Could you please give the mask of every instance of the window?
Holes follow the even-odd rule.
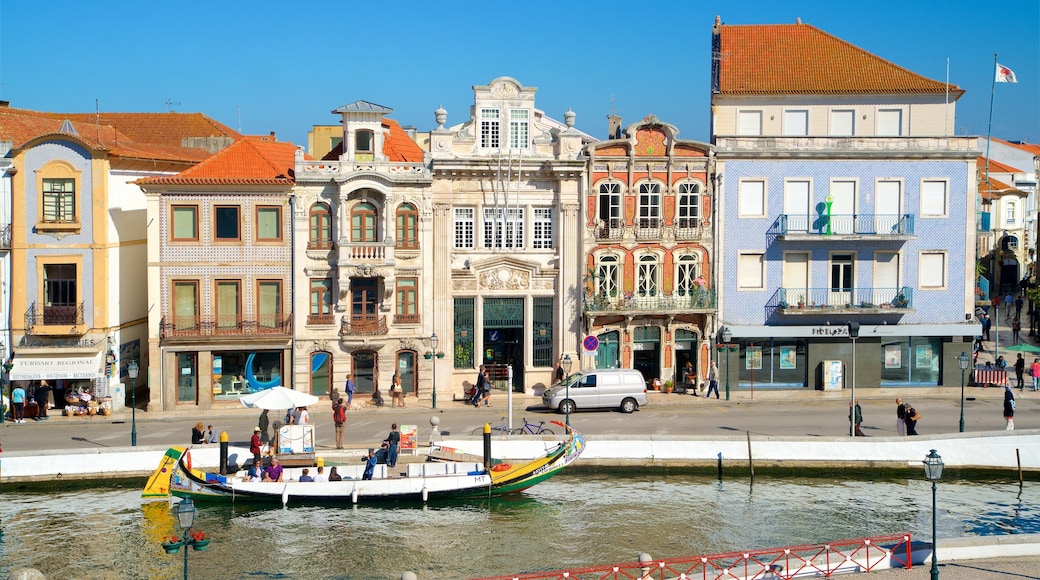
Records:
[[[830,114],[830,130],[829,134],[832,136],[850,136],[854,135],[855,121],[855,110],[832,110]]]
[[[419,248],[418,231],[418,213],[413,205],[409,203],[405,203],[398,206],[396,217],[396,248],[415,249]]]
[[[173,281],[173,329],[178,330],[188,330],[197,328],[199,324],[198,316],[199,312],[199,285],[197,281]]]
[[[457,249],[470,249],[474,248],[475,225],[475,212],[474,208],[455,208],[455,234],[454,247]]]
[[[218,329],[237,329],[240,319],[240,281],[234,280],[218,281],[216,283],[216,292],[217,296],[216,305],[216,320]]]
[[[370,278],[351,278],[351,285],[352,316],[354,320],[375,321],[380,300],[377,290],[377,280]]]
[[[355,134],[355,144],[356,152],[363,153],[373,153],[373,132],[369,130],[358,130]]]
[[[376,229],[377,216],[375,207],[371,204],[367,202],[357,203],[352,209],[351,214],[351,242],[373,242],[377,241],[377,227]]]
[[[553,211],[551,208],[534,208],[533,223],[532,248],[537,249],[548,249],[553,247],[553,221],[552,223]]]
[[[524,210],[520,208],[503,209],[499,208],[484,208],[484,248],[524,248]]]
[[[678,227],[683,228],[697,228],[700,224],[699,206],[700,200],[700,184],[694,183],[680,183],[678,193],[679,193],[678,206]]]
[[[1011,226],[1016,224],[1016,206],[1015,202],[1008,201],[1006,207],[1006,225]]]
[[[75,178],[43,178],[43,221],[49,223],[70,223],[77,221],[76,208]]]
[[[788,136],[804,136],[808,135],[808,110],[785,110],[783,117],[783,135]]]
[[[947,215],[946,181],[926,181],[922,181],[921,190],[921,217],[943,217]]]
[[[454,347],[453,358],[453,369],[474,369],[474,327],[475,314],[474,297],[456,297],[453,302],[454,331],[452,341]]]
[[[596,272],[595,287],[596,295],[603,297],[613,297],[617,295],[619,287],[618,278],[619,269],[618,258],[612,255],[605,255],[600,257]]]
[[[328,249],[332,247],[332,227],[331,212],[329,206],[324,203],[316,203],[310,208],[309,223],[309,230],[308,249]]]
[[[328,278],[310,280],[310,306],[308,318],[308,324],[331,324],[335,321],[332,312],[332,280]]]
[[[68,325],[80,323],[81,314],[78,307],[77,276],[77,268],[75,264],[45,264],[43,268],[44,286],[43,324],[48,325],[55,324]]]
[[[482,108],[480,112],[480,136],[482,148],[500,148],[500,110],[493,108]]]
[[[419,322],[418,304],[418,282],[417,278],[397,278],[396,283],[396,313],[395,322],[400,323],[415,323]]]
[[[659,265],[657,256],[653,255],[645,255],[639,259],[637,275],[637,294],[641,297],[649,297],[656,296],[659,292]]]
[[[877,126],[877,136],[898,136],[902,135],[902,110],[898,109],[883,109],[878,111]]]
[[[528,147],[529,141],[529,111],[525,109],[515,109],[510,111],[510,147],[524,149]]]
[[[680,296],[687,296],[691,295],[701,287],[695,282],[699,276],[699,267],[698,260],[696,255],[687,254],[679,256],[677,261],[676,278],[676,293]]]
[[[922,251],[920,255],[919,264],[919,287],[922,289],[942,289],[946,287],[946,256],[945,252],[939,251]]]
[[[236,241],[240,239],[240,225],[239,212],[240,208],[236,206],[216,206],[214,209],[214,236],[217,241]]]
[[[765,185],[764,181],[741,181],[739,185],[738,213],[739,217],[764,217],[765,213]]]
[[[598,207],[597,216],[600,222],[598,226],[601,230],[616,229],[621,227],[621,185],[618,183],[604,183],[599,186]]]
[[[171,206],[171,213],[172,220],[171,229],[171,239],[175,241],[193,241],[198,240],[198,219],[197,221],[198,210],[198,206]]]
[[[848,292],[853,289],[854,277],[854,254],[842,253],[840,254],[833,254],[831,257],[831,265],[830,286],[831,292]]]
[[[737,266],[738,270],[737,275],[737,288],[740,290],[760,290],[764,288],[764,253],[742,253],[738,255]]]
[[[279,241],[282,239],[281,216],[281,208],[276,206],[261,206],[256,208],[256,233],[257,241]]]
[[[637,227],[642,228],[656,228],[660,227],[661,207],[661,186],[657,183],[650,182],[639,185],[638,208],[638,222]]]
[[[741,136],[757,136],[762,134],[762,111],[738,111],[737,134]]]
[[[280,280],[262,280],[258,282],[258,307],[259,324],[261,328],[272,329],[280,328],[282,324],[281,297],[281,292],[282,284]]]

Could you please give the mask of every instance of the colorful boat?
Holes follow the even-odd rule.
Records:
[[[146,485],[143,497],[175,496],[200,501],[248,501],[252,502],[349,505],[378,501],[425,501],[438,498],[473,498],[519,492],[551,477],[575,461],[584,450],[585,438],[572,429],[568,438],[542,456],[533,460],[513,463],[497,462],[488,470],[479,462],[431,462],[402,464],[403,472],[398,469],[388,470],[385,464],[376,465],[371,479],[363,479],[364,463],[335,467],[344,480],[331,482],[299,482],[303,467],[284,467],[282,482],[260,482],[236,475],[222,475],[192,467],[190,449],[183,447],[173,447],[168,450]]]

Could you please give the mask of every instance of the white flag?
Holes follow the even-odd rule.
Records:
[[[1017,79],[1014,72],[1010,69],[998,63],[996,66],[996,74],[995,81],[1005,83],[1017,83]]]

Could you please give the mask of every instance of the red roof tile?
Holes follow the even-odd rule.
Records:
[[[992,159],[989,160],[989,173],[1016,173],[1021,171],[1013,167]],[[977,168],[983,172],[986,170],[986,158],[980,155],[977,159]]]
[[[142,185],[292,185],[295,181],[294,171],[296,146],[291,143],[273,141],[265,137],[250,137],[243,138],[198,164],[175,175],[149,178],[136,182]]]
[[[922,94],[945,93],[947,85],[912,72],[810,25],[798,23],[766,25],[716,25],[720,35],[720,65],[719,88],[722,94],[747,95],[791,94]],[[954,100],[964,93],[956,85],[949,85],[950,95]]]
[[[996,138],[993,138],[993,140],[1004,144],[1030,153],[1037,156],[1040,156],[1040,145],[1027,143],[1015,143]]]

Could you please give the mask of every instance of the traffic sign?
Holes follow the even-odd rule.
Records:
[[[583,343],[584,348],[588,351],[594,351],[598,348],[599,344],[599,339],[595,336],[589,335],[584,338]]]

